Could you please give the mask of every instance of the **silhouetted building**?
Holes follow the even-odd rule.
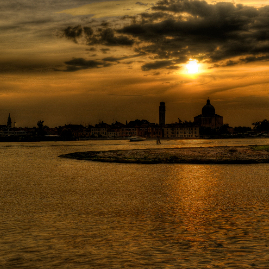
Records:
[[[215,114],[215,107],[210,104],[210,100],[208,98],[207,103],[202,109],[202,114],[198,115],[199,116],[194,117],[194,123],[201,127],[208,127],[213,129],[216,128],[221,127],[223,124],[223,117],[219,115]]]
[[[165,124],[165,110],[166,110],[165,106],[165,102],[160,102],[159,111],[159,124],[160,126],[164,126]]]
[[[8,117],[7,124],[7,128],[11,128],[12,123],[10,115],[10,112]]]
[[[105,123],[103,121],[100,123],[95,125],[95,127],[92,127],[91,130],[91,137],[101,138],[106,137],[107,137],[107,133],[108,129],[110,126],[109,124]]]
[[[185,123],[180,123],[168,124],[162,129],[164,129],[164,133],[163,137],[166,138],[180,138],[184,139],[189,138],[199,138],[200,136],[199,130],[199,126],[198,126],[191,122],[187,122]]]

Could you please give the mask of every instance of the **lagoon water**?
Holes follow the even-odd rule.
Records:
[[[269,144],[269,139],[234,140],[178,140],[162,141],[162,145],[156,145],[155,141],[147,141],[132,143],[125,140],[100,141],[52,142],[22,143],[0,143],[0,268],[46,268],[200,268],[269,268],[269,164],[237,165],[146,164],[127,164],[105,163],[58,158],[60,154],[80,151],[141,148],[231,145]]]

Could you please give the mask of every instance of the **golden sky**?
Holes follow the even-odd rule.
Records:
[[[0,19],[0,125],[5,124],[9,113],[18,126],[36,126],[37,120],[44,120],[44,124],[52,127],[70,123],[77,124],[94,124],[100,121],[111,123],[116,120],[122,122],[138,119],[143,119],[158,123],[158,106],[161,101],[166,102],[166,122],[171,123],[179,120],[191,120],[199,114],[208,97],[219,115],[224,116],[224,123],[228,123],[232,126],[250,126],[253,122],[269,118],[269,75],[269,7],[264,0],[258,1],[237,1],[229,2],[207,1],[149,0],[144,1],[130,0],[97,1],[91,0],[48,0],[44,1],[28,0],[21,1],[9,0],[1,4]],[[198,65],[198,72],[188,73],[187,64],[193,59]]]

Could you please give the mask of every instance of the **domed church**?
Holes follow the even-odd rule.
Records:
[[[215,114],[215,107],[210,104],[210,101],[208,97],[207,103],[202,109],[202,114],[198,115],[199,116],[194,117],[194,123],[202,127],[209,127],[213,129],[216,128],[221,127],[223,124],[223,117],[219,115]]]

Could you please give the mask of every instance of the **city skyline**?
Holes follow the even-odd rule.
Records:
[[[94,127],[101,125],[116,126],[118,127],[122,125],[135,125],[136,123],[139,125],[143,123],[147,122],[147,124],[151,124],[156,125],[162,128],[169,125],[173,125],[177,124],[182,125],[186,124],[186,126],[190,124],[194,126],[207,127],[214,129],[218,129],[224,125],[228,127],[244,127],[240,125],[238,126],[231,126],[227,123],[223,124],[223,116],[219,115],[215,113],[215,108],[210,102],[209,97],[204,105],[201,109],[201,114],[194,116],[192,120],[182,120],[179,118],[173,122],[166,122],[166,107],[165,102],[160,102],[159,107],[158,115],[159,121],[155,122],[148,121],[147,118],[131,120],[126,120],[125,123],[121,122],[116,119],[113,120],[113,122],[106,122],[102,121],[96,122],[92,124],[82,123],[73,123],[69,122],[56,126],[49,126],[46,124],[44,125],[44,120],[39,120],[36,125],[39,126],[40,123],[45,126],[49,128],[54,128],[66,126],[82,126],[86,128]],[[15,119],[11,117],[10,113],[9,113],[6,124],[0,124],[3,129],[10,128],[36,128],[35,124],[33,127],[28,126],[20,126],[16,125],[17,123]],[[259,120],[251,124],[251,127],[255,126],[263,121],[268,121],[265,119],[263,120]]]
[[[0,52],[1,56],[0,105],[0,122],[5,124],[9,112],[16,121],[18,126],[35,126],[38,120],[43,120],[47,126],[58,126],[69,123],[80,124],[94,124],[102,121],[110,123],[116,120],[120,122],[143,119],[158,123],[159,119],[158,111],[160,102],[166,102],[166,122],[176,122],[178,118],[189,121],[199,114],[207,99],[210,99],[216,110],[230,126],[250,126],[254,122],[269,118],[268,76],[269,42],[269,8],[264,1],[238,1],[232,2],[206,1],[162,1],[148,0],[144,1],[122,0],[115,1],[64,0],[58,3],[49,0],[44,3],[28,0],[22,3],[12,0],[2,4],[1,19]]]

